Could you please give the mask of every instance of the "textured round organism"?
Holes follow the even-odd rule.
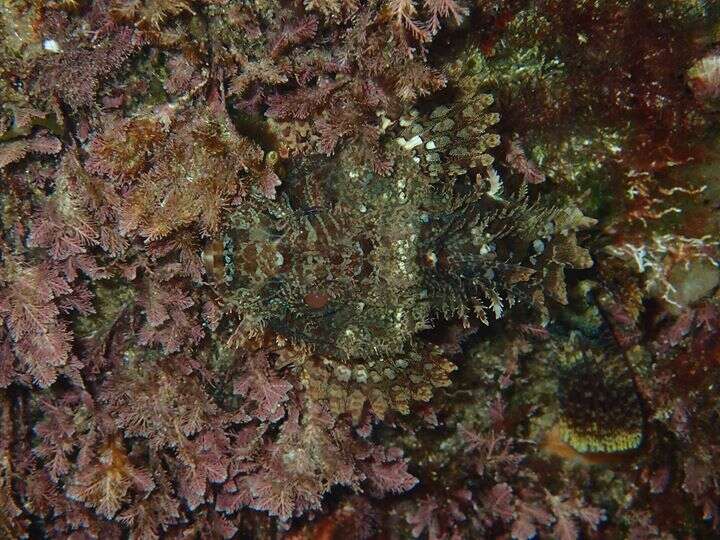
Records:
[[[569,355],[561,367],[559,379],[559,398],[562,418],[560,424],[561,438],[577,451],[583,453],[607,453],[628,451],[639,447],[642,441],[643,427],[642,405],[629,370],[623,363],[620,356],[606,355],[577,351],[576,355]]]

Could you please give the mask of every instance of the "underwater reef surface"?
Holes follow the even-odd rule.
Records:
[[[0,0],[0,538],[385,540],[396,539],[711,539],[720,537],[720,2],[690,0]]]

